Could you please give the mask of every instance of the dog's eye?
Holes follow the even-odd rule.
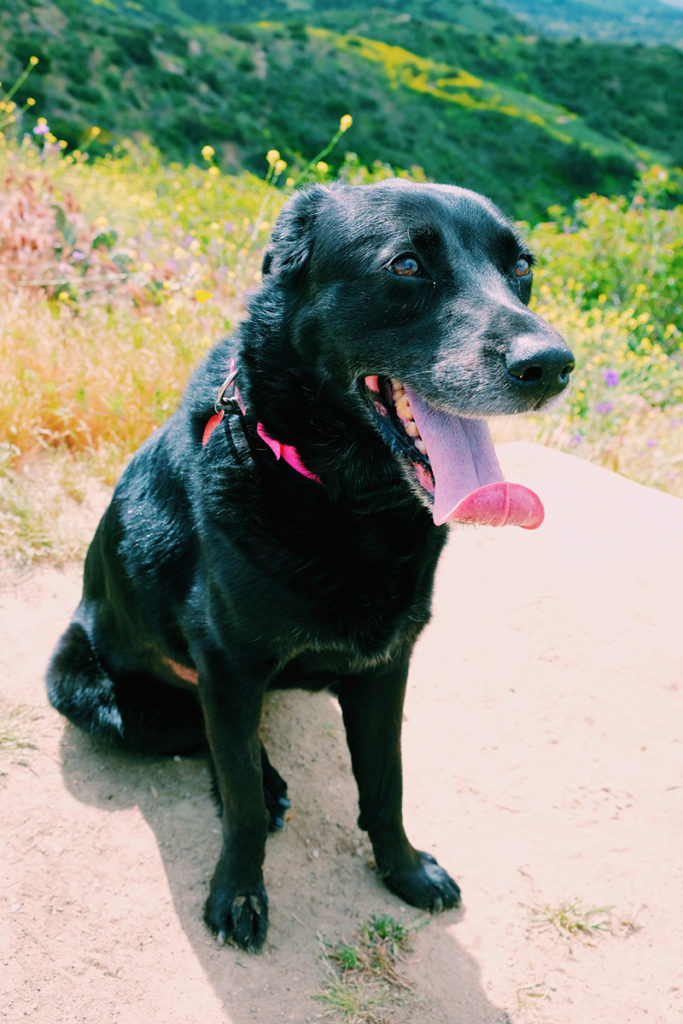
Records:
[[[389,270],[394,274],[405,277],[415,277],[422,275],[422,269],[418,260],[413,255],[405,254],[394,259],[389,266]]]
[[[518,277],[526,277],[531,273],[532,265],[532,259],[528,256],[521,256],[517,261],[515,268],[515,275]]]

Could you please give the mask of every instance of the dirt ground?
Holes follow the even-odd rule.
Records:
[[[517,443],[500,452],[509,477],[533,486],[544,500],[548,518],[540,531],[455,529],[440,568],[433,619],[414,656],[404,726],[405,818],[412,841],[437,856],[463,887],[464,909],[436,916],[416,934],[404,972],[414,985],[366,1020],[444,1024],[683,1024],[683,692],[683,503],[557,452]],[[64,571],[46,569],[5,580],[0,594],[0,657],[3,749],[0,759],[2,925],[0,929],[0,1020],[64,1024],[158,1024],[343,1021],[343,1015],[313,997],[331,979],[322,944],[347,938],[374,913],[411,924],[422,916],[385,891],[369,866],[370,847],[356,826],[356,798],[338,710],[330,696],[290,693],[270,699],[263,727],[272,760],[289,783],[292,808],[285,830],[269,838],[265,871],[272,912],[265,952],[255,957],[213,942],[200,915],[220,841],[202,758],[144,760],[104,753],[47,707],[42,680],[45,663],[79,596],[79,567]]]

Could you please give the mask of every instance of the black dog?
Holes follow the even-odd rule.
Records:
[[[400,737],[404,692],[412,646],[429,617],[433,576],[450,520],[538,527],[544,513],[538,497],[522,486],[503,482],[483,416],[537,410],[565,388],[574,362],[560,336],[528,308],[533,261],[509,223],[487,199],[463,189],[395,180],[364,187],[312,187],[289,200],[275,227],[263,264],[263,282],[237,335],[216,346],[196,372],[176,413],[143,446],[129,465],[96,532],[85,563],[83,598],[48,667],[48,696],[55,707],[82,728],[131,751],[161,753],[188,750],[208,740],[222,812],[223,844],[205,908],[205,921],[218,936],[255,950],[262,946],[267,929],[267,898],[261,874],[267,829],[281,827],[287,791],[258,738],[264,692],[279,687],[330,688],[340,701],[359,794],[359,826],[370,834],[378,869],[389,888],[409,903],[433,911],[457,905],[460,889],[434,859],[411,846],[403,830]]]

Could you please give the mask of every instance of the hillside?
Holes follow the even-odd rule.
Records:
[[[386,4],[369,12],[352,4],[337,12],[330,4],[301,5],[297,21],[271,20],[288,9],[288,4],[168,0],[146,5],[41,0],[16,0],[12,12],[0,11],[0,31],[7,42],[0,57],[0,78],[13,82],[33,54],[40,62],[15,98],[21,106],[29,96],[37,101],[24,116],[24,128],[32,128],[31,112],[46,118],[54,134],[73,148],[82,145],[93,124],[102,129],[90,153],[102,153],[126,137],[148,137],[166,158],[198,162],[203,145],[211,144],[223,169],[265,171],[264,152],[276,147],[290,164],[302,166],[325,145],[343,113],[353,114],[354,124],[343,144],[367,167],[379,159],[397,168],[422,167],[429,178],[461,182],[489,194],[518,217],[537,220],[552,203],[566,204],[586,192],[629,193],[639,162],[683,165],[683,134],[679,98],[683,90],[683,54],[671,47],[632,47],[522,36],[522,24],[494,3],[460,3],[448,22],[418,17],[413,11],[444,19],[451,6],[446,0]],[[345,157],[341,146],[327,159],[335,173]],[[267,13],[272,19],[240,24],[239,19]]]
[[[680,3],[663,3],[656,0],[569,0],[551,4],[544,0],[500,0],[500,4],[524,20],[533,30],[563,38],[577,38],[645,44],[663,44],[683,48],[683,9]]]

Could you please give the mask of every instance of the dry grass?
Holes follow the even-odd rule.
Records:
[[[0,564],[3,570],[20,569],[29,564],[45,561],[58,566],[83,559],[97,523],[108,502],[111,490],[100,481],[108,466],[114,476],[120,468],[119,449],[111,449],[109,463],[102,450],[97,457],[75,459],[67,450],[51,452],[27,461],[20,470],[4,464],[0,450]]]
[[[0,435],[11,447],[12,461],[17,463],[53,448],[91,454],[107,446],[115,446],[121,455],[136,448],[172,411],[192,369],[215,338],[229,327],[222,311],[214,305],[167,304],[141,314],[134,310],[110,310],[101,306],[87,306],[80,311],[62,303],[52,304],[31,300],[25,292],[4,292],[0,354],[6,373],[0,397]]]

